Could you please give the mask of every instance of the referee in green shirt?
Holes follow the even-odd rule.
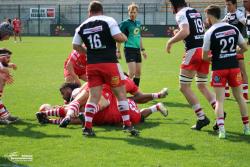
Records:
[[[120,28],[123,33],[127,36],[128,40],[125,42],[124,47],[124,52],[127,64],[128,64],[128,68],[129,78],[133,79],[134,82],[138,87],[140,82],[141,68],[141,61],[142,63],[141,54],[146,60],[147,56],[147,55],[144,48],[142,44],[141,29],[141,25],[140,21],[136,20],[136,19],[138,12],[138,6],[134,3],[133,3],[128,6],[128,13],[130,18],[120,23]],[[120,44],[117,44],[117,58],[121,58],[120,48]]]

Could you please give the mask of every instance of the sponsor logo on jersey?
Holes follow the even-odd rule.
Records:
[[[140,33],[140,29],[139,28],[135,28],[134,31],[134,35],[138,35]]]
[[[237,34],[235,33],[237,32],[233,29],[225,31],[222,32],[219,32],[215,34],[216,38],[220,38],[229,36]]]
[[[214,79],[215,83],[220,83],[221,79],[219,76],[214,76]]]
[[[220,54],[219,58],[222,59],[230,57],[236,56],[236,52],[234,53],[224,54]]]
[[[199,13],[191,13],[189,14],[190,18],[196,18],[201,17],[201,14]]]
[[[195,39],[203,39],[204,37],[204,35],[195,35]]]
[[[96,26],[96,27],[85,29],[84,28],[83,34],[90,34],[98,32],[103,31],[103,27],[101,26]]]

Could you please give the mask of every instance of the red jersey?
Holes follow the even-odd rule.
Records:
[[[21,28],[21,21],[19,19],[15,19],[14,18],[13,23],[14,30],[20,30]]]
[[[65,68],[68,62],[70,61],[72,63],[74,70],[75,73],[79,76],[86,74],[86,55],[84,54],[79,54],[77,51],[73,50],[66,60],[64,64],[64,69],[67,71]]]

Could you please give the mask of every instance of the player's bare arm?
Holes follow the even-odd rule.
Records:
[[[247,44],[245,41],[244,43],[237,45],[240,47],[237,47],[237,52],[236,50],[237,54],[242,54],[248,50],[247,45]]]
[[[74,71],[73,65],[71,61],[69,60],[67,63],[65,68],[67,69],[69,73],[73,78],[75,82],[81,85],[81,83],[78,77]]]
[[[86,48],[81,45],[73,44],[73,49],[77,51],[77,52],[81,54],[85,54],[87,52]]]
[[[209,56],[209,51],[207,51],[203,50],[202,59],[206,61],[211,61],[211,56]]]
[[[121,57],[121,49],[120,51],[121,47],[121,43],[116,42],[118,43],[116,43],[117,50],[116,54],[118,59],[122,58]]]
[[[181,41],[187,37],[190,33],[189,26],[188,24],[184,24],[180,26],[180,31],[176,33],[176,35],[169,40],[166,45],[166,49],[167,53],[170,53],[171,52],[171,48],[174,43]]]
[[[127,41],[127,39],[126,35],[122,33],[119,33],[117,34],[113,36],[112,36],[115,41],[119,43],[121,43]]]

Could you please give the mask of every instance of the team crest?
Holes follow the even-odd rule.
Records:
[[[220,83],[221,79],[219,76],[214,76],[214,79],[215,83]]]
[[[134,31],[134,33],[135,35],[139,34],[140,30],[139,28],[135,28]]]
[[[113,76],[111,80],[111,84],[112,86],[116,86],[119,85],[120,82],[119,77],[120,76]]]

